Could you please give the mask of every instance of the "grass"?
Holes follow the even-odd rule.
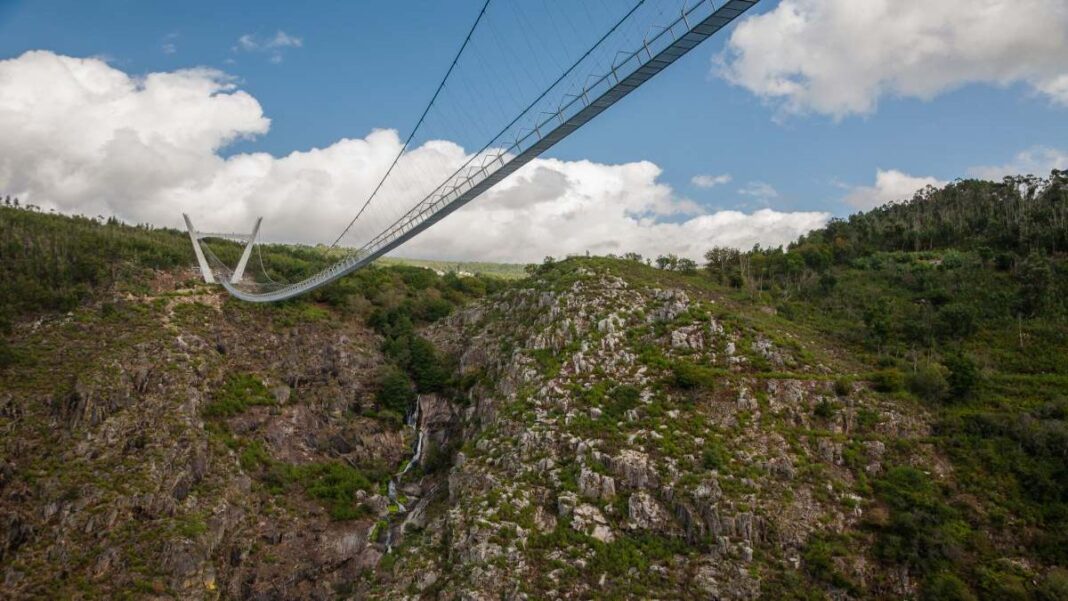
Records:
[[[245,373],[232,374],[216,392],[212,401],[203,406],[202,413],[207,417],[231,417],[242,413],[252,406],[263,406],[276,404],[274,399],[263,382],[253,375]]]

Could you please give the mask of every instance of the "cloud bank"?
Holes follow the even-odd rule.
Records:
[[[860,186],[852,188],[844,199],[847,204],[862,210],[868,210],[890,202],[911,200],[916,192],[929,186],[942,187],[949,183],[932,177],[916,177],[897,170],[888,170],[878,169],[874,186]]]
[[[259,103],[220,71],[194,69],[132,77],[98,59],[73,58],[38,50],[0,63],[0,193],[17,195],[44,208],[89,215],[115,215],[125,220],[180,227],[182,212],[189,212],[201,229],[241,231],[261,214],[268,239],[309,243],[332,242],[402,146],[395,130],[377,130],[362,138],[340,140],[331,145],[277,157],[264,153],[238,153],[223,158],[219,151],[235,140],[266,134],[271,124]],[[403,247],[401,253],[413,256],[510,261],[536,261],[547,255],[590,252],[674,253],[697,258],[711,245],[780,245],[827,221],[828,213],[761,210],[751,213],[724,211],[709,214],[659,180],[660,168],[648,162],[607,165],[587,161],[537,160]],[[464,160],[465,150],[448,141],[431,141],[409,152],[405,157],[446,173]]]
[[[1019,153],[1008,163],[1001,165],[976,167],[969,170],[969,175],[977,178],[1000,182],[1004,177],[1021,174],[1025,175],[1029,174],[1044,177],[1048,176],[1053,169],[1068,170],[1068,151],[1045,147],[1036,147]]]
[[[1068,105],[1068,1],[1053,0],[782,0],[772,11],[742,21],[732,33],[724,53],[717,60],[716,70],[730,82],[745,88],[787,113],[819,113],[841,118],[850,114],[872,114],[883,96],[929,99],[943,92],[974,83],[1004,86],[1020,84],[1055,104]]]

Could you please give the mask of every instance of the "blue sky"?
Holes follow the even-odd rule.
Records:
[[[957,77],[899,69],[873,84],[874,108],[858,110],[833,101],[802,99],[800,108],[789,104],[795,97],[772,94],[761,82],[769,67],[759,65],[727,82],[714,65],[715,56],[733,57],[736,68],[743,50],[756,54],[762,47],[739,44],[725,53],[732,31],[727,29],[547,154],[552,158],[612,165],[647,160],[663,169],[657,181],[709,211],[727,209],[825,212],[844,216],[855,209],[846,200],[850,193],[875,185],[876,169],[897,170],[912,177],[947,180],[979,173],[984,166],[1012,166],[1023,152],[1055,154],[1068,146],[1068,106],[1063,105],[1056,66],[1007,68]],[[131,76],[205,66],[233,75],[238,88],[256,99],[271,122],[268,133],[227,146],[222,156],[265,151],[277,157],[335,143],[342,138],[364,138],[373,128],[393,128],[406,135],[482,2],[470,0],[399,2],[139,2],[123,0],[6,2],[0,2],[0,59],[12,59],[37,48],[72,57],[101,57],[113,68]],[[691,177],[730,174],[730,182],[705,189],[691,184]],[[833,11],[837,0],[796,0],[800,10]],[[752,11],[751,17],[783,9],[779,2],[766,0]],[[955,63],[962,72],[975,71],[961,61],[973,59],[965,48]],[[1027,0],[1039,10],[1059,5],[1055,0]],[[890,46],[877,65],[897,60]],[[242,50],[242,35],[258,47],[255,51]],[[774,34],[775,22],[764,22],[765,37]],[[281,31],[286,35],[275,48],[267,48]],[[829,77],[824,71],[806,77]]]

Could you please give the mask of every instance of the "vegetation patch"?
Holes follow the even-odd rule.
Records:
[[[231,417],[242,413],[251,406],[275,405],[274,398],[262,381],[252,374],[241,373],[231,375],[216,392],[213,399],[203,407],[202,412],[206,417]]]

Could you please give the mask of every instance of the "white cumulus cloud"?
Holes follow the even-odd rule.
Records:
[[[974,177],[994,181],[1001,181],[1005,176],[1018,175],[1034,175],[1044,177],[1049,175],[1053,169],[1068,170],[1068,151],[1045,147],[1037,147],[1020,152],[1009,162],[1003,165],[985,166],[976,167],[969,169],[969,174]]]
[[[699,188],[709,189],[719,185],[730,183],[733,177],[729,174],[714,175],[706,174],[700,174],[692,177],[691,180],[691,184]]]
[[[742,21],[732,33],[725,52],[717,58],[717,71],[732,83],[744,87],[788,113],[816,112],[840,118],[852,114],[870,114],[884,95],[926,99],[973,82],[1003,86],[1021,84],[1054,103],[1068,105],[1068,1],[1051,0],[782,0],[772,11]]]
[[[277,157],[264,153],[238,153],[223,157],[219,151],[235,140],[265,134],[270,124],[258,102],[218,71],[195,69],[133,77],[97,59],[78,59],[38,50],[0,63],[0,191],[49,209],[92,215],[115,215],[125,220],[181,227],[181,212],[190,213],[199,229],[219,231],[246,230],[256,216],[264,216],[264,232],[271,241],[332,242],[372,189],[402,145],[395,130],[377,130],[360,139],[342,139],[330,145]],[[409,256],[532,262],[548,255],[637,251],[648,255],[671,252],[697,258],[711,245],[779,245],[825,223],[830,215],[818,212],[728,211],[709,213],[659,181],[660,168],[649,162],[608,165],[591,162],[538,159],[400,249]],[[445,176],[466,160],[466,150],[448,141],[430,141],[406,153],[402,163],[416,163],[424,173]]]
[[[897,170],[888,170],[878,169],[874,186],[860,186],[852,188],[845,198],[845,202],[854,207],[865,210],[877,207],[890,202],[910,200],[916,192],[929,186],[938,187],[944,186],[948,183],[933,177],[916,177]]]

